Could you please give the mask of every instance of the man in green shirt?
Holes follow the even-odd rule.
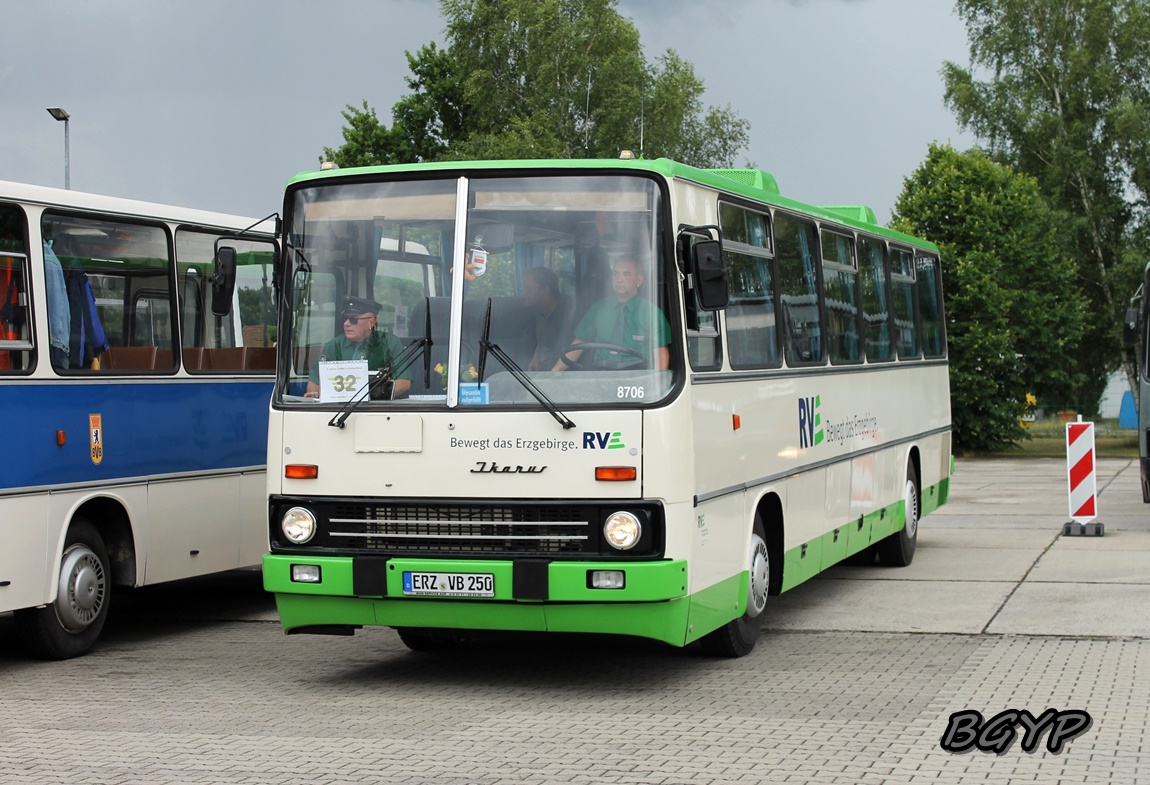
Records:
[[[644,357],[653,358],[653,367],[662,370],[669,368],[669,348],[671,333],[669,323],[659,308],[644,297],[637,296],[644,281],[642,264],[635,257],[622,256],[612,264],[612,294],[593,304],[575,329],[573,343],[606,343],[638,350]],[[640,362],[634,354],[600,349],[595,352],[594,364],[609,367],[625,368]],[[573,361],[578,361],[584,351],[572,350],[565,355]],[[551,370],[562,371],[568,367],[561,357]]]
[[[341,317],[343,336],[338,336],[325,343],[316,362],[311,367],[305,397],[316,398],[320,396],[319,373],[321,363],[348,360],[367,360],[369,372],[389,366],[403,350],[401,342],[392,334],[376,330],[378,313],[382,307],[378,302],[358,297],[348,297],[342,302]],[[394,397],[399,397],[407,393],[411,386],[411,374],[409,368],[401,371],[398,375],[393,372],[394,382]]]

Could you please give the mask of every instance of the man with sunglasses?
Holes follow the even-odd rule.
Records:
[[[319,363],[349,360],[367,360],[370,372],[390,365],[403,349],[400,340],[389,333],[376,330],[378,313],[382,307],[378,302],[358,297],[348,297],[343,300],[340,319],[344,333],[325,343],[316,362],[311,367],[305,397],[318,398],[320,394],[319,377]],[[393,368],[394,397],[405,395],[411,387],[411,371],[409,367],[396,374]]]

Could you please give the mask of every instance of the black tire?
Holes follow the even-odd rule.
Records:
[[[72,523],[64,543],[60,571],[57,577],[58,595],[54,603],[44,607],[19,610],[15,615],[21,645],[30,655],[45,659],[60,660],[72,658],[86,653],[98,639],[107,618],[111,596],[111,572],[106,547],[96,528],[88,521],[77,517]]]
[[[905,525],[900,531],[885,538],[877,544],[878,562],[884,566],[899,567],[908,566],[912,563],[916,549],[917,535],[920,517],[920,488],[916,471],[913,463],[908,465],[905,489]]]
[[[753,650],[758,639],[763,621],[763,614],[775,570],[780,569],[776,557],[766,544],[765,528],[760,518],[756,516],[751,539],[750,572],[747,609],[744,615],[707,634],[700,639],[701,651],[708,656],[733,658],[745,656]]]
[[[843,560],[843,564],[849,566],[860,566],[864,567],[871,566],[876,562],[876,545],[870,545]]]
[[[406,647],[415,652],[435,652],[450,651],[456,649],[461,641],[455,630],[445,629],[423,628],[396,628],[397,633]]]

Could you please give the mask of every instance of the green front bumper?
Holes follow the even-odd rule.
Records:
[[[511,561],[391,559],[375,581],[377,593],[357,595],[352,557],[306,557],[268,554],[263,559],[264,588],[275,595],[284,630],[306,632],[308,627],[378,626],[533,631],[587,632],[638,635],[681,646],[698,635],[690,633],[692,598],[687,595],[687,564],[685,560],[650,562],[552,562],[546,566],[546,600],[516,598],[513,584],[514,566]],[[403,572],[488,573],[494,576],[495,598],[410,597],[403,594]],[[624,570],[627,584],[621,589],[588,589],[589,570]],[[291,581],[291,565],[318,565],[322,580],[318,583],[300,583]],[[734,585],[723,589],[722,594],[737,594],[738,579]],[[704,608],[696,606],[696,615]]]

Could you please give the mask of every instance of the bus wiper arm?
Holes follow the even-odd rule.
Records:
[[[430,339],[416,339],[390,364],[378,370],[367,386],[363,388],[341,408],[327,425],[334,427],[343,428],[346,421],[350,415],[361,403],[374,397],[375,390],[388,380],[393,378],[393,367],[395,376],[401,373],[410,365],[416,354],[421,350],[427,352]]]
[[[575,423],[557,408],[555,404],[527,375],[504,350],[489,340],[490,332],[492,299],[488,298],[484,328],[480,343],[480,350],[477,386],[483,381],[487,352],[493,354],[507,369],[511,374],[552,416],[565,430],[576,427]]]
[[[332,427],[344,428],[346,421],[352,412],[364,401],[370,399],[374,389],[390,378],[390,366],[377,370],[374,377],[370,379],[369,383],[354,394],[327,424]]]

